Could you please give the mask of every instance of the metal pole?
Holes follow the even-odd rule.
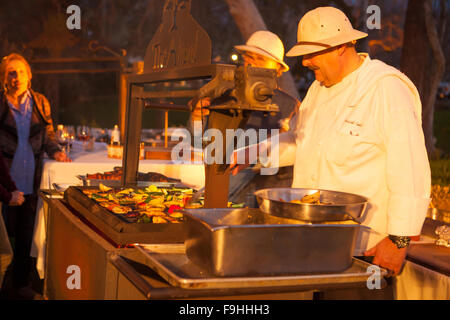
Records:
[[[125,128],[125,137],[123,145],[123,154],[122,165],[123,169],[122,184],[124,186],[138,183],[137,182],[137,176],[139,164],[140,145],[142,124],[142,119],[143,103],[142,99],[138,99],[134,98],[135,94],[139,95],[143,91],[143,87],[131,83],[127,80],[127,102]]]
[[[120,138],[122,142],[122,144],[125,140],[125,116],[126,110],[127,88],[127,76],[125,73],[121,72],[119,76],[119,93],[118,98],[119,106],[118,110],[119,112],[118,123],[120,131]]]
[[[165,111],[165,132],[164,147],[167,148],[168,146],[168,111]]]

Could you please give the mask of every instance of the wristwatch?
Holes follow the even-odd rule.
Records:
[[[399,249],[408,247],[410,243],[410,237],[406,236],[399,236],[389,235],[388,237],[397,247]]]

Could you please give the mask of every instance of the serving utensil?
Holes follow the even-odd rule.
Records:
[[[193,194],[191,198],[187,201],[186,206],[188,206],[193,203],[197,201],[204,193],[204,191],[205,187],[202,187],[194,193]]]

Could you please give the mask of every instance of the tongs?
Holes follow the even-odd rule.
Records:
[[[204,192],[205,187],[203,187],[201,188],[193,194],[191,198],[187,201],[185,206],[187,206],[194,202],[198,200],[198,198],[200,198]]]

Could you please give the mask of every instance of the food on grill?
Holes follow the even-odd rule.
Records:
[[[152,219],[152,223],[165,223],[170,222],[162,217],[158,216],[157,216],[153,216]]]
[[[107,187],[100,183],[98,189],[84,189],[83,193],[103,207],[112,212],[136,220],[136,222],[153,223],[175,223],[180,222],[183,218],[183,214],[177,211],[183,209],[184,205],[193,193],[193,189],[169,188],[159,188],[153,185],[143,189],[128,188],[121,190],[117,190]]]
[[[203,206],[202,204],[198,203],[191,203],[185,206],[186,209],[195,209],[202,208]]]
[[[176,212],[170,213],[170,217],[175,218],[181,218],[183,217],[182,213],[178,212],[174,211]]]
[[[112,190],[113,189],[102,184],[99,185],[100,191],[105,192]]]
[[[134,222],[143,223],[179,223],[183,221],[183,213],[181,212],[190,198],[192,197],[194,190],[187,188],[165,187],[159,187],[152,185],[144,189],[140,189],[128,188],[121,190],[110,188],[100,183],[97,189],[83,189],[83,193],[103,207],[111,212],[130,219]],[[189,208],[199,208],[203,207],[203,198],[201,197],[196,201],[189,204]],[[243,207],[243,204],[234,204],[230,202],[229,207]]]
[[[97,180],[121,180],[123,171],[122,172],[122,167],[114,167],[114,171],[110,171],[102,173],[86,174],[86,179]],[[140,181],[163,182],[178,182],[181,180],[168,177],[159,173],[153,172],[143,173],[139,172],[137,179]]]
[[[314,204],[319,205],[324,204],[322,205],[331,204],[331,203],[320,202],[320,191],[318,191],[310,195],[306,195],[299,200],[293,200],[289,201],[292,203],[303,204]]]

